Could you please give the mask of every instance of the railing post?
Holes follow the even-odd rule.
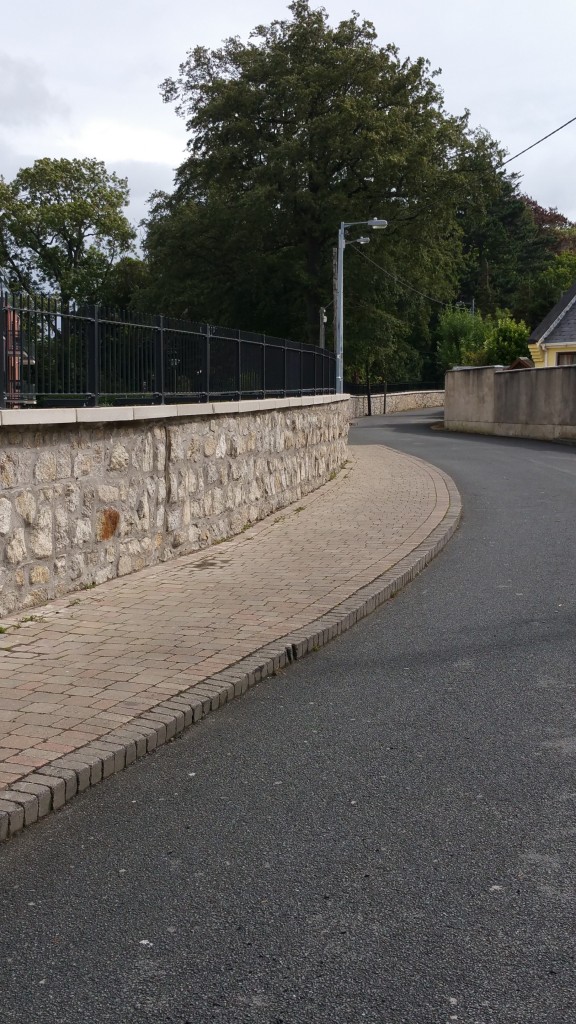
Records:
[[[242,390],[241,373],[242,369],[241,354],[241,331],[238,331],[238,350],[237,354],[238,394],[238,400],[241,400]]]
[[[262,382],[262,388],[263,398],[267,397],[266,396],[266,334],[262,335],[263,340],[262,349],[262,374],[261,378]]]
[[[160,403],[164,405],[165,399],[165,382],[164,369],[165,365],[164,352],[164,317],[161,313],[157,318],[158,324],[154,337],[154,362],[155,390],[160,396]]]
[[[206,401],[210,402],[210,376],[211,372],[210,349],[210,338],[211,330],[210,325],[206,325]]]
[[[5,296],[0,292],[0,408],[6,408],[7,355],[8,342],[7,319],[5,300]]]
[[[99,402],[99,388],[100,384],[99,377],[100,364],[99,353],[99,307],[96,303],[93,308],[94,312],[90,330],[88,332],[87,371],[87,387],[88,395],[94,406],[98,406]]]

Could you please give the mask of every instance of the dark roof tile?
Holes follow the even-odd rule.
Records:
[[[572,300],[576,297],[576,282],[571,288],[564,293],[556,304],[533,331],[528,339],[529,343],[537,343],[557,319],[565,313]]]

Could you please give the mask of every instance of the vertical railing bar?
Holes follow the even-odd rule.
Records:
[[[8,319],[6,302],[8,297],[4,292],[0,292],[0,408],[5,409],[7,396],[6,390],[8,367],[8,359],[7,355],[8,345]]]
[[[160,403],[165,404],[165,342],[164,317],[161,313],[157,319],[158,326],[154,333],[155,386],[155,390],[160,396]]]
[[[210,326],[206,324],[206,400],[210,402],[211,380],[211,357]]]
[[[92,402],[93,406],[97,406],[99,401],[99,390],[100,386],[99,381],[100,362],[99,353],[99,337],[100,333],[99,322],[99,310],[97,302],[93,307],[93,313],[87,337],[88,348],[87,355],[87,400]]]

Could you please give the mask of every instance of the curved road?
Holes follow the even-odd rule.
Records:
[[[332,644],[251,692],[155,755],[73,802],[64,811],[0,849],[0,1019],[3,1024],[208,1024],[565,1024],[575,1018],[574,918],[576,909],[576,451],[570,447],[432,432],[436,412],[367,419],[351,431],[353,443],[384,443],[429,460],[452,474],[464,498],[464,518],[458,533],[438,559],[401,594]]]

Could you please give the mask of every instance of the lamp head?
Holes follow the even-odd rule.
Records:
[[[373,229],[383,229],[387,227],[388,223],[385,219],[378,218],[374,217],[367,221],[367,224]]]

